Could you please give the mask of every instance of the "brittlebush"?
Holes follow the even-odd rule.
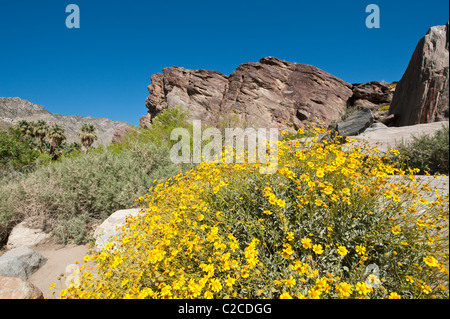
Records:
[[[141,215],[127,220],[121,232],[101,251],[84,258],[94,261],[95,269],[84,269],[80,279],[61,292],[62,298],[448,298],[448,198],[414,179],[415,169],[403,171],[389,164],[390,152],[384,154],[361,145],[320,142],[315,138],[306,143],[301,140],[279,143],[279,160],[277,173],[260,174],[260,164],[201,163],[193,170],[179,174],[151,188],[148,193],[138,199],[143,206]]]

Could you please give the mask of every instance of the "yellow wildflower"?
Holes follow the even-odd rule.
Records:
[[[439,265],[438,261],[433,257],[432,256],[428,256],[424,258],[423,259],[423,260],[428,266],[433,267],[438,267]]]
[[[396,292],[392,292],[391,294],[390,292],[389,299],[401,299],[400,294],[399,296]]]
[[[314,247],[312,248],[314,252],[318,255],[322,254],[324,251],[321,245],[320,244],[316,244],[312,246]]]
[[[301,241],[302,244],[305,249],[309,249],[313,247],[313,245],[310,238],[303,238]]]
[[[364,255],[366,251],[366,248],[360,245],[357,245],[355,248],[356,252],[361,255]]]
[[[346,247],[344,246],[338,246],[337,251],[340,255],[345,256],[347,255],[348,251]]]
[[[360,294],[365,295],[366,295],[372,291],[372,290],[366,283],[362,282],[358,282],[355,286],[356,291]]]
[[[280,299],[292,299],[292,296],[287,292],[285,292],[280,295]]]
[[[396,235],[398,235],[400,232],[400,228],[397,224],[396,226],[392,227],[392,233]]]

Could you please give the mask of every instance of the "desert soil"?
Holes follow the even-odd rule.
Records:
[[[77,260],[80,266],[86,264],[83,259],[92,249],[87,245],[68,245],[64,246],[50,242],[43,244],[31,248],[47,258],[47,262],[27,280],[30,282],[42,291],[44,296],[51,300],[59,297],[61,290],[66,288],[64,276],[67,266],[76,262]],[[54,288],[50,290],[51,284],[55,284]],[[58,280],[58,276],[63,279]],[[52,292],[56,293],[52,296]]]

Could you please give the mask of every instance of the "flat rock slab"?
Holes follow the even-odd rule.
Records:
[[[437,122],[398,127],[391,127],[363,133],[359,135],[350,137],[359,141],[367,141],[371,146],[376,147],[381,151],[385,152],[391,148],[394,148],[403,142],[405,143],[412,142],[414,136],[419,136],[425,134],[434,135],[435,132],[441,129],[444,124],[447,128],[449,125],[449,121],[440,121],[442,122]]]
[[[26,247],[16,248],[8,251],[1,256],[0,257],[0,276],[14,277],[18,277],[24,280],[26,280],[35,272],[44,265],[47,259],[39,253],[31,249]]]

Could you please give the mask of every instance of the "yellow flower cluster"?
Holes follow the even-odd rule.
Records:
[[[448,198],[408,177],[414,176],[415,170],[404,171],[390,164],[390,155],[380,155],[379,150],[360,146],[342,145],[333,141],[320,141],[317,137],[279,143],[279,170],[273,174],[259,173],[260,163],[201,163],[191,170],[172,177],[150,188],[148,193],[138,199],[145,214],[128,218],[120,233],[101,251],[84,258],[95,263],[95,269],[83,269],[80,284],[62,291],[62,298],[392,298],[448,298],[448,209]],[[381,273],[375,275],[365,270],[379,268]],[[425,200],[424,193],[434,195],[433,199]]]

